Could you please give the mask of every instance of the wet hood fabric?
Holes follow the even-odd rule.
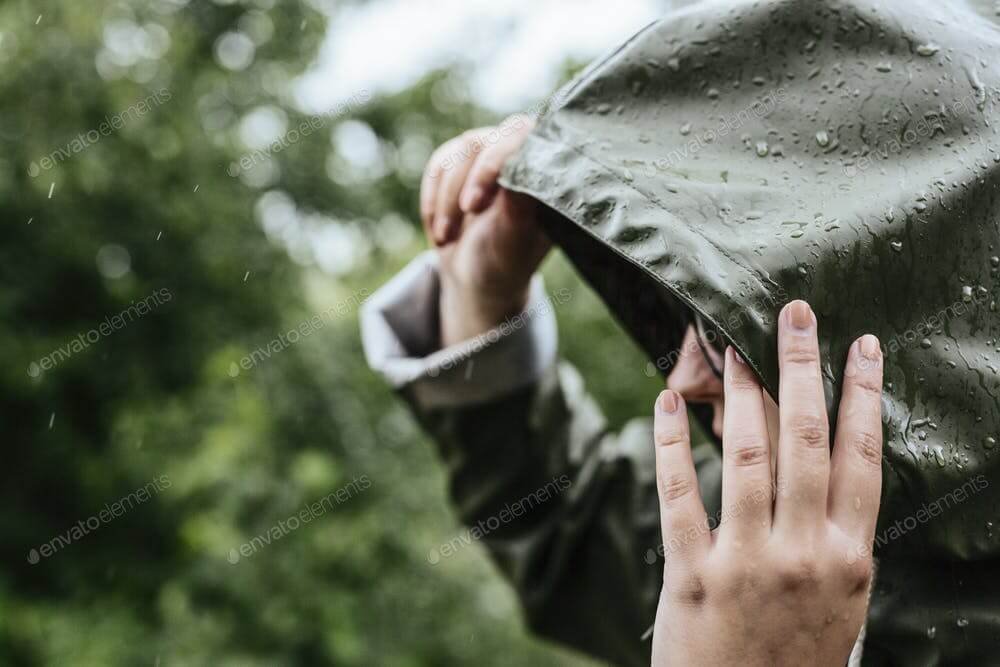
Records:
[[[983,10],[961,2],[800,1],[701,3],[652,24],[572,81],[504,173],[504,186],[529,194],[551,208],[547,230],[661,370],[669,373],[690,307],[712,322],[753,366],[772,395],[777,396],[776,317],[781,305],[797,297],[809,301],[819,317],[826,394],[833,419],[849,344],[866,331],[878,335],[884,348],[884,495],[876,544],[890,588],[873,602],[872,616],[894,614],[905,604],[923,605],[931,620],[908,620],[904,633],[933,635],[930,623],[950,623],[967,642],[975,621],[989,622],[996,643],[1000,619],[1000,529],[992,528],[1000,502],[1000,316],[997,304],[1000,273],[1000,31]]]

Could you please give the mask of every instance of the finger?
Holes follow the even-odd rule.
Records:
[[[774,525],[776,529],[788,529],[796,533],[815,529],[825,524],[829,465],[829,429],[822,383],[816,319],[810,307],[803,301],[793,301],[783,309],[779,318],[779,412],[780,430],[777,466],[777,496],[775,507]]]
[[[742,543],[762,539],[770,533],[772,505],[772,479],[769,442],[761,387],[753,372],[731,346],[726,352],[725,367],[725,402],[723,440],[722,519],[719,538]]]
[[[832,454],[830,483],[829,516],[845,533],[867,544],[871,543],[874,535],[880,500],[882,477],[882,435],[881,412],[882,382],[882,358],[877,337],[866,335],[854,342],[849,352],[838,418],[834,449]]]
[[[457,137],[442,144],[431,156],[425,168],[421,182],[420,199],[420,210],[421,218],[425,232],[434,241],[433,222],[436,204],[436,197],[444,171],[446,163],[450,165],[451,156],[459,152],[459,147],[462,141],[462,137]]]
[[[445,156],[442,175],[439,179],[440,183],[435,198],[433,228],[435,236],[439,244],[447,244],[458,236],[464,215],[459,205],[459,195],[476,157],[484,146],[482,138],[483,132],[479,130],[473,130],[462,135],[461,140],[453,152]]]
[[[524,142],[524,138],[534,126],[534,121],[529,116],[520,115],[512,117],[497,127],[492,129],[484,135],[485,148],[478,156],[464,185],[459,199],[461,208],[465,213],[476,213],[485,210],[490,204],[499,188],[498,178],[508,158],[516,152]]]
[[[687,411],[683,399],[674,391],[666,390],[661,393],[656,402],[654,422],[654,435],[656,462],[656,470],[664,551],[667,562],[672,564],[691,562],[704,555],[710,544],[710,534],[707,517],[699,492],[698,482],[691,451]]]

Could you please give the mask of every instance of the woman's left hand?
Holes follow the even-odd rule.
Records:
[[[779,442],[770,443],[765,421],[764,394],[752,371],[731,348],[726,352],[723,457],[722,522],[711,532],[700,497],[690,446],[687,414],[682,396],[668,389],[659,396],[655,410],[655,450],[666,565],[653,638],[653,665],[845,665],[865,619],[872,568],[871,552],[881,491],[881,405],[882,359],[877,338],[867,335],[854,342],[849,352],[834,446],[831,452],[814,313],[805,302],[794,301],[782,309],[779,326]],[[777,447],[776,479],[772,479],[771,447]]]

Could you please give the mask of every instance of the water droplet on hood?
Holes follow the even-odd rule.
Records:
[[[765,141],[761,141],[756,143],[756,152],[759,157],[765,157],[769,154],[769,149],[768,145]]]
[[[888,62],[883,62],[876,65],[875,69],[880,72],[890,72],[892,69],[892,64]]]
[[[931,43],[919,45],[916,49],[917,54],[924,57],[928,57],[932,56],[937,53],[941,49],[938,45]]]
[[[819,146],[824,147],[828,146],[830,142],[830,139],[828,134],[825,130],[821,130],[816,133],[815,137],[817,142]]]

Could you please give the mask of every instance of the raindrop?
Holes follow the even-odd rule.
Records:
[[[925,349],[929,349],[932,345],[932,343],[930,339],[925,337],[921,341],[921,347]]]
[[[935,626],[931,626],[927,628],[926,633],[928,638],[930,639],[934,639],[936,635],[936,628]]]
[[[680,60],[677,58],[671,58],[667,60],[667,65],[672,71],[676,72],[680,70]]]
[[[969,620],[963,617],[959,617],[956,621],[956,625],[961,628],[967,627],[969,624]]]
[[[902,251],[903,243],[900,241],[893,241],[889,243],[892,250],[898,253]]]
[[[991,258],[990,256],[990,262],[991,266],[996,267],[1000,267],[1000,257],[996,256],[992,256]]]
[[[803,236],[803,234],[802,230],[794,230],[790,235],[791,238],[798,238],[802,236]]]
[[[761,141],[756,144],[756,152],[759,157],[765,157],[769,154],[769,149],[768,145],[765,141]]]
[[[962,298],[963,302],[972,302],[972,297],[973,291],[971,286],[962,286]]]
[[[935,459],[939,467],[943,468],[946,464],[946,456],[942,447],[935,447],[933,451]]]
[[[819,146],[824,147],[828,146],[830,142],[830,139],[828,134],[825,130],[821,130],[816,133],[815,137],[817,142]]]
[[[690,123],[686,123],[680,127],[680,134],[685,136],[689,134],[691,130],[691,125]]]
[[[707,96],[711,99],[716,99],[718,98],[720,94],[717,88],[710,88],[707,92]]]
[[[984,440],[984,449],[994,449],[996,445],[996,439],[991,436],[987,436]]]
[[[876,65],[875,69],[880,72],[889,72],[893,69],[891,63],[887,62],[883,62]]]
[[[928,57],[932,56],[937,53],[941,49],[938,45],[931,43],[919,45],[916,49],[917,54],[924,57]]]

